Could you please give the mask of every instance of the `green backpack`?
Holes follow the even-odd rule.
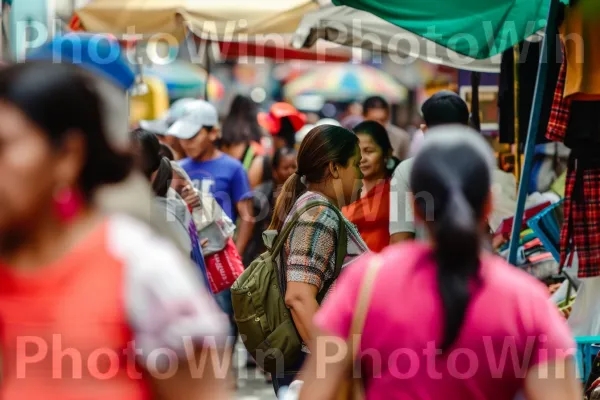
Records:
[[[289,366],[296,365],[301,355],[302,341],[291,317],[291,313],[284,302],[283,291],[280,287],[279,273],[277,265],[277,260],[290,233],[302,214],[315,207],[326,206],[335,210],[340,221],[336,257],[335,271],[332,279],[326,282],[316,299],[320,304],[328,290],[339,275],[347,252],[347,234],[344,220],[339,210],[327,202],[319,201],[308,204],[298,211],[294,215],[275,239],[272,246],[267,243],[267,251],[257,258],[236,281],[231,289],[234,318],[246,348],[263,370],[274,374],[289,370]],[[285,264],[281,268],[285,272]]]

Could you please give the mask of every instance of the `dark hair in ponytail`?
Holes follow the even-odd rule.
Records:
[[[156,175],[152,183],[152,188],[155,194],[159,197],[166,197],[169,188],[170,188],[173,177],[173,171],[170,160],[165,157],[163,157],[160,162]]]
[[[286,218],[296,201],[306,190],[306,186],[302,182],[301,177],[305,177],[307,183],[320,183],[329,178],[329,167],[330,162],[346,167],[351,158],[358,152],[358,139],[354,133],[342,127],[325,124],[313,128],[302,141],[297,157],[298,169],[285,183],[275,205],[273,217],[269,229],[280,230]]]
[[[171,184],[173,175],[173,171],[170,160],[166,157],[163,157],[161,153],[161,146],[156,135],[143,129],[139,128],[131,132],[134,147],[138,160],[139,167],[147,178],[150,180],[155,171],[157,173],[152,182],[152,188],[155,194],[159,197],[166,197],[167,192]]]
[[[437,278],[439,291],[444,311],[444,331],[441,346],[442,351],[448,351],[459,337],[472,294],[473,284],[478,282],[479,275],[480,255],[483,234],[481,224],[489,194],[491,181],[490,170],[493,163],[493,156],[485,141],[470,129],[458,127],[441,127],[428,132],[427,141],[414,162],[411,178],[411,187],[415,197],[415,211],[424,218],[435,239],[435,256],[438,268]]]

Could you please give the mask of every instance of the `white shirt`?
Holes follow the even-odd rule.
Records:
[[[394,172],[390,185],[390,220],[389,227],[390,235],[398,233],[414,233],[416,238],[423,239],[427,237],[426,232],[423,226],[419,224],[415,226],[414,212],[412,202],[412,193],[410,189],[410,177],[415,158],[411,158],[400,163]]]

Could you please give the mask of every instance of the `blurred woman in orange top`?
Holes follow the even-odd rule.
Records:
[[[354,130],[358,137],[361,154],[360,168],[363,175],[363,187],[360,199],[343,209],[343,213],[350,221],[356,225],[362,237],[372,251],[378,252],[384,249],[389,243],[389,229],[390,179],[393,172],[398,163],[397,159],[392,156],[392,147],[386,129],[379,123],[372,121],[365,121],[356,126]]]

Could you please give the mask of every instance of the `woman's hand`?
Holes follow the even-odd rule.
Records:
[[[192,187],[188,185],[182,189],[182,191],[181,195],[183,199],[189,207],[194,208],[201,206],[201,201],[200,196],[196,190]]]

